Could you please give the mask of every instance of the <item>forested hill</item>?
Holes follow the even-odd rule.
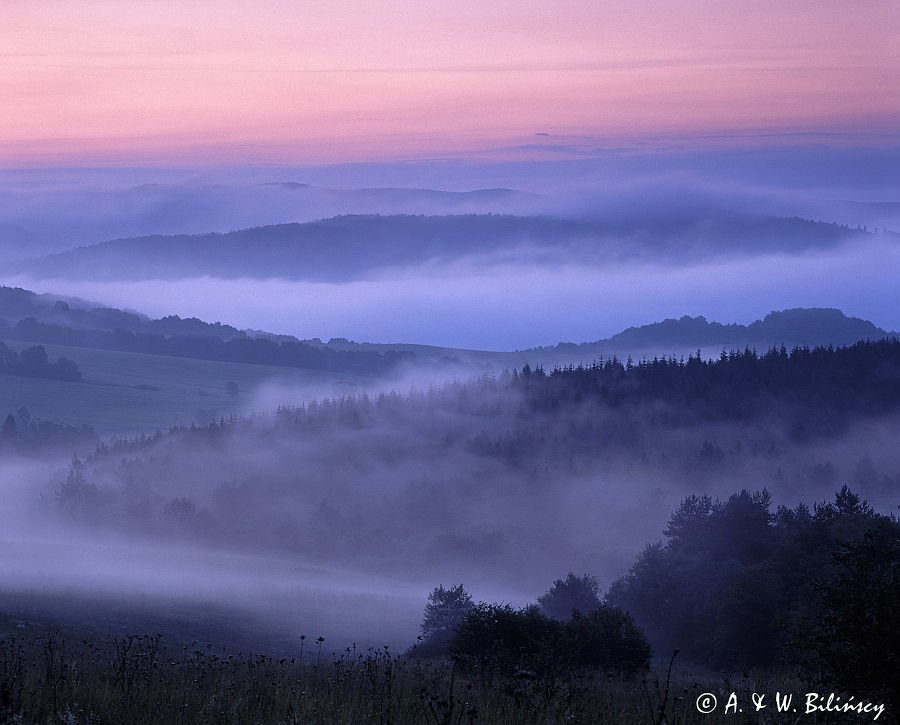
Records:
[[[559,260],[595,263],[628,258],[707,258],[713,255],[786,250],[792,253],[812,248],[827,248],[862,232],[843,226],[800,219],[748,215],[719,211],[704,211],[700,213],[619,221],[477,214],[432,216],[392,215],[347,215],[311,222],[265,226],[218,234],[148,236],[113,240],[34,259],[11,263],[8,271],[44,278],[118,279],[187,278],[196,276],[282,278],[338,281],[361,278],[371,271],[481,255],[489,261],[503,261],[510,252],[520,261],[525,248],[545,259],[547,253]]]
[[[620,574],[684,493],[726,494],[742,487],[768,487],[779,501],[823,500],[846,482],[881,510],[894,510],[900,478],[900,453],[894,445],[900,420],[900,342],[885,341],[848,347],[736,353],[717,360],[656,360],[630,366],[617,360],[548,372],[530,369],[434,387],[418,392],[315,400],[268,415],[180,428],[148,438],[102,445],[47,498],[66,515],[99,526],[222,545],[313,557],[320,562],[403,575],[418,571],[449,580],[474,567],[491,579],[546,579],[564,560],[607,577]]]
[[[382,374],[391,370],[402,361],[411,359],[415,354],[406,351],[340,350],[318,343],[302,342],[293,337],[258,333],[252,335],[220,322],[208,323],[195,318],[166,317],[154,320],[142,315],[113,308],[76,306],[17,288],[0,287],[0,340],[52,344],[218,361],[238,362],[370,375]]]
[[[515,377],[516,385],[525,392],[530,406],[536,409],[549,410],[590,400],[615,408],[628,409],[659,402],[665,402],[681,420],[749,420],[773,411],[773,407],[802,414],[794,422],[825,431],[842,426],[839,419],[855,415],[892,412],[900,408],[900,341],[859,342],[849,347],[774,348],[761,355],[748,349],[724,353],[714,361],[691,355],[687,359],[659,358],[634,364],[616,359],[601,360],[589,366],[558,368],[550,372],[526,368]]]
[[[31,318],[37,322],[64,327],[91,330],[107,330],[122,329],[130,332],[163,335],[216,337],[226,340],[246,338],[248,333],[221,322],[210,323],[194,318],[183,318],[173,315],[152,319],[143,314],[96,304],[81,300],[65,301],[54,295],[36,293],[26,289],[0,286],[0,331],[13,327],[22,319]]]
[[[734,323],[726,324],[708,320],[703,316],[669,319],[637,327],[631,327],[606,339],[579,344],[561,343],[553,347],[535,348],[542,353],[555,351],[570,357],[578,355],[583,359],[627,351],[704,348],[719,346],[727,348],[751,346],[763,351],[773,346],[812,346],[849,345],[858,341],[900,337],[900,333],[887,331],[864,319],[845,315],[841,310],[830,308],[796,308],[770,312],[762,319],[746,325]]]
[[[572,221],[491,215],[414,216],[349,215],[313,222],[263,226],[221,234],[179,235],[157,235],[108,241],[12,265],[14,271],[44,277],[71,277],[97,279],[181,278],[204,275],[226,278],[239,277],[278,277],[324,280],[355,278],[368,270],[422,263],[431,259],[485,252],[531,240],[550,243],[597,234],[588,224]]]
[[[702,317],[683,317],[627,329],[607,339],[579,344],[567,343],[510,353],[495,351],[474,351],[407,344],[358,343],[337,337],[327,342],[259,331],[241,330],[227,324],[171,315],[156,319],[138,313],[26,290],[0,286],[0,340],[88,347],[146,353],[306,367],[325,370],[382,372],[404,359],[431,360],[455,359],[512,368],[526,363],[549,366],[570,361],[585,362],[614,355],[639,357],[642,351],[706,350],[754,348],[762,352],[773,346],[820,346],[853,344],[858,341],[899,337],[866,320],[847,316],[837,309],[794,309],[772,312],[749,325],[713,323]]]

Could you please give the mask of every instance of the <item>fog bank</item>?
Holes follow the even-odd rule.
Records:
[[[900,245],[892,236],[876,235],[863,242],[798,255],[776,254],[720,260],[681,266],[648,262],[589,266],[498,263],[482,266],[475,260],[402,271],[396,275],[339,284],[272,280],[226,280],[207,278],[168,281],[94,282],[53,279],[3,278],[0,282],[32,289],[91,298],[113,306],[138,309],[154,317],[176,314],[309,338],[345,337],[366,342],[405,342],[478,349],[511,350],[568,341],[580,342],[601,339],[629,327],[679,315],[707,315],[723,321],[749,323],[773,309],[801,307],[838,307],[847,314],[871,320],[885,329],[900,329],[900,305],[893,272],[900,267]]]

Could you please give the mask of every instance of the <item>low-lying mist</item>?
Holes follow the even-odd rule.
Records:
[[[61,273],[52,278],[2,275],[0,282],[58,294],[68,294],[153,315],[176,314],[308,337],[343,337],[370,342],[407,342],[498,350],[592,340],[672,315],[706,315],[718,320],[748,322],[775,308],[833,306],[891,329],[900,328],[891,270],[898,268],[899,194],[895,148],[851,147],[837,139],[815,144],[778,138],[768,145],[733,137],[710,144],[682,139],[656,140],[650,149],[629,144],[613,147],[599,139],[540,137],[541,147],[495,150],[477,158],[452,157],[412,162],[308,167],[22,169],[0,172],[0,259],[19,260],[121,237],[160,234],[224,232],[248,227],[323,219],[336,214],[501,214],[600,225],[611,235],[595,248],[534,248],[523,238],[490,253],[460,255],[479,240],[462,239],[431,259],[393,260],[394,267],[341,272],[339,259],[322,279],[220,279],[192,268],[175,280],[142,279],[131,269],[127,281],[80,279]],[[802,222],[794,217],[848,226],[847,230]],[[302,267],[280,272],[285,278],[303,276]],[[766,224],[784,225],[778,234]]]
[[[114,306],[137,309],[156,317],[174,313],[310,338],[344,337],[367,342],[405,342],[478,349],[511,350],[568,341],[589,341],[606,337],[628,326],[645,324],[673,314],[702,315],[714,309],[719,320],[749,323],[772,309],[803,307],[839,307],[847,314],[869,319],[888,330],[900,328],[895,300],[893,270],[900,267],[900,244],[891,236],[874,235],[829,249],[799,253],[771,253],[702,261],[681,265],[647,261],[588,265],[565,262],[488,261],[474,258],[380,274],[368,279],[339,283],[279,280],[196,278],[187,279],[104,282],[57,279],[2,278],[3,283],[44,291],[95,299]]]
[[[894,511],[900,479],[897,409],[851,410],[857,389],[847,384],[846,412],[798,407],[789,395],[740,398],[749,377],[735,376],[727,415],[696,414],[705,394],[679,404],[653,398],[627,405],[597,388],[598,398],[537,405],[530,387],[500,373],[464,383],[472,369],[450,360],[424,372],[407,367],[389,381],[299,385],[291,381],[241,385],[243,417],[78,451],[19,458],[0,444],[0,581],[5,601],[83,613],[82,621],[111,621],[98,602],[142,614],[114,625],[140,631],[151,614],[180,620],[199,636],[214,611],[224,627],[290,641],[301,633],[334,642],[412,643],[427,594],[435,585],[463,583],[476,599],[524,604],[571,571],[596,574],[604,587],[625,572],[646,544],[658,540],[670,514],[685,495],[768,488],[778,504],[829,500],[845,482],[882,511]],[[633,326],[683,314],[745,324],[776,308],[835,307],[888,329],[900,329],[895,279],[900,259],[896,148],[747,147],[738,140],[704,152],[687,148],[606,148],[596,139],[582,142],[569,158],[555,139],[547,149],[500,149],[483,157],[303,168],[6,170],[0,173],[0,260],[11,262],[125,236],[215,232],[349,214],[507,214],[613,225],[644,224],[645,236],[613,235],[603,250],[535,247],[526,238],[485,254],[448,247],[445,254],[324,279],[224,279],[193,272],[181,279],[94,280],[0,275],[0,282],[163,316],[178,315],[298,336],[497,350],[596,340]],[[791,217],[847,225],[847,230],[808,223],[809,235],[730,236],[720,223],[730,215]],[[673,218],[713,233],[655,238],[653,225]],[[92,364],[84,352],[87,390]]]
[[[900,456],[892,442],[900,432],[897,415],[853,410],[833,419],[787,398],[736,395],[732,412],[683,407],[663,400],[618,404],[545,396],[542,380],[504,374],[412,392],[318,400],[247,418],[104,446],[83,460],[3,461],[5,533],[0,562],[4,590],[51,596],[107,597],[166,607],[213,605],[233,612],[240,625],[291,635],[320,633],[340,642],[385,640],[401,647],[413,641],[426,594],[434,585],[463,582],[477,599],[525,603],[569,571],[594,573],[605,586],[625,573],[645,544],[658,540],[668,518],[685,495],[707,493],[724,498],[742,488],[770,490],[777,505],[828,500],[846,482],[883,512],[895,508]]]
[[[900,232],[896,144],[853,147],[833,138],[830,143],[751,143],[736,137],[715,142],[667,139],[646,147],[629,143],[610,148],[608,139],[577,139],[577,148],[567,148],[574,139],[542,138],[542,146],[505,149],[479,155],[393,163],[343,164],[324,166],[243,165],[239,167],[45,168],[0,170],[0,259],[19,259],[110,239],[151,234],[222,232],[252,226],[311,220],[347,213],[412,214],[503,213],[616,218],[701,208],[729,209],[782,216],[800,216],[851,225],[886,226]]]
[[[5,523],[0,533],[0,590],[6,615],[18,615],[21,619],[46,618],[84,630],[143,631],[149,628],[165,630],[168,636],[185,640],[204,638],[224,645],[290,651],[300,634],[329,636],[329,647],[351,642],[378,646],[386,641],[405,645],[414,639],[422,608],[422,587],[406,579],[316,563],[315,558],[241,545],[227,547],[166,532],[132,531],[97,520],[91,524],[58,515],[60,491],[46,487],[46,481],[65,479],[68,464],[61,458],[50,461],[16,460],[5,456],[0,464],[0,488],[4,493],[0,515]]]

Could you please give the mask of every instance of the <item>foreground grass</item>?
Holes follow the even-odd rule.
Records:
[[[694,704],[699,693],[737,691],[743,702],[750,702],[750,692],[802,692],[804,687],[790,676],[767,682],[748,678],[697,681],[676,673],[667,689],[665,672],[642,679],[625,679],[589,672],[550,681],[535,679],[531,672],[510,676],[466,677],[450,663],[421,662],[396,656],[387,648],[360,651],[350,648],[339,654],[326,652],[322,642],[298,641],[298,657],[280,659],[262,655],[228,654],[196,645],[169,649],[159,636],[124,636],[98,644],[83,640],[72,642],[59,632],[35,638],[9,637],[0,640],[0,723],[79,725],[89,723],[387,723],[611,723],[650,725],[657,723],[756,723],[793,721],[776,713],[699,715]],[[811,716],[802,719],[810,723],[850,721]]]

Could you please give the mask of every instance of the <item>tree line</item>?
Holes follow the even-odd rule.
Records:
[[[76,382],[82,380],[82,375],[76,363],[67,357],[59,357],[56,361],[51,363],[45,348],[41,345],[32,346],[19,353],[0,340],[0,373],[4,374]]]
[[[31,316],[17,322],[6,334],[8,339],[34,341],[73,346],[218,361],[293,367],[338,372],[349,372],[372,375],[385,373],[400,363],[413,357],[413,353],[400,351],[388,351],[383,354],[369,351],[346,351],[290,340],[278,341],[262,337],[253,338],[241,337],[227,339],[211,334],[167,335],[156,333],[135,332],[122,328],[110,330],[75,328],[38,321]]]
[[[600,402],[614,409],[632,409],[656,400],[669,404],[672,413],[668,421],[679,425],[699,421],[750,421],[776,412],[794,417],[796,435],[839,432],[851,416],[891,412],[900,406],[900,340],[886,339],[879,341],[862,341],[850,346],[772,348],[762,354],[748,348],[723,353],[716,359],[704,359],[699,352],[686,358],[656,357],[635,363],[629,358],[624,362],[615,357],[600,360],[592,364],[555,368],[550,372],[525,366],[514,378],[515,387],[524,392],[530,409],[538,411],[549,411],[588,401]]]
[[[879,514],[845,485],[830,502],[772,510],[769,492],[743,490],[722,501],[703,494],[687,496],[672,515],[665,530],[666,541],[646,546],[628,573],[613,582],[603,597],[597,579],[588,574],[559,579],[536,603],[517,609],[508,604],[475,603],[462,584],[432,589],[425,608],[420,641],[408,653],[413,657],[450,658],[482,678],[557,678],[567,671],[589,669],[632,675],[650,667],[651,650],[663,658],[676,653],[690,663],[716,672],[794,670],[813,681],[900,706],[894,679],[900,668],[900,525],[896,517]]]

